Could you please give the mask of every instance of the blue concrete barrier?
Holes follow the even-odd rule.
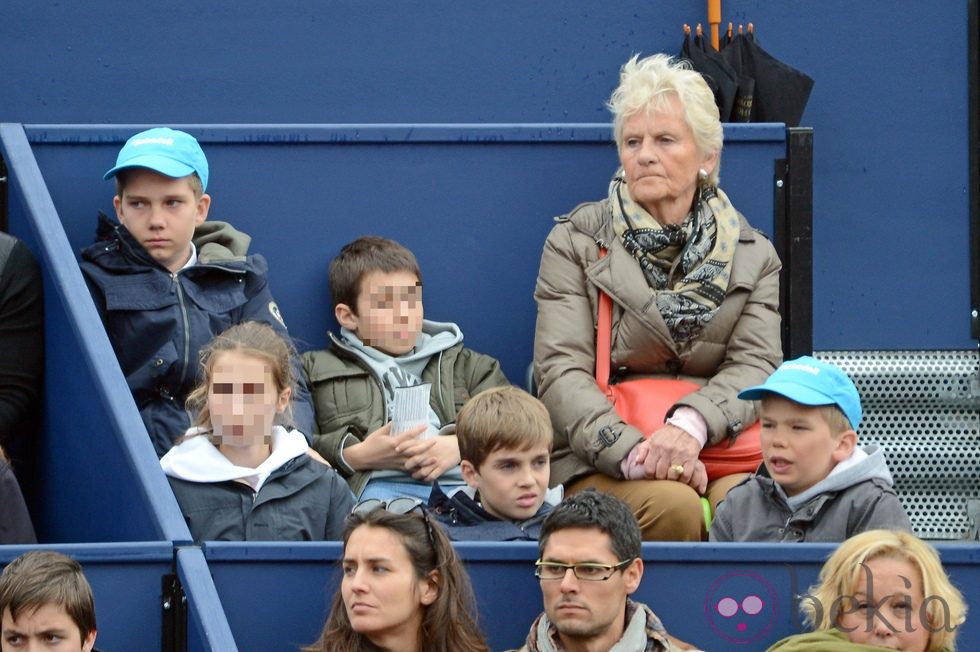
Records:
[[[210,162],[212,206],[209,219],[226,220],[252,236],[252,251],[264,254],[270,262],[270,284],[300,349],[324,347],[327,329],[335,328],[327,286],[327,263],[343,244],[367,232],[392,237],[409,246],[419,258],[425,282],[424,300],[427,318],[459,322],[469,346],[499,358],[510,380],[519,383],[530,360],[536,311],[532,296],[542,246],[554,216],[567,212],[580,202],[603,197],[617,164],[609,126],[592,124],[533,125],[184,125],[200,140]],[[93,241],[98,210],[112,214],[113,183],[100,180],[126,138],[147,125],[32,125],[24,127],[73,252]],[[727,125],[722,167],[723,186],[753,225],[772,235],[774,160],[785,156],[785,132],[782,125]]]
[[[186,547],[176,549],[177,574],[186,600],[186,643],[188,652],[236,652],[237,648],[201,549],[197,547]],[[256,612],[252,617],[260,620],[265,617],[264,612]]]
[[[201,139],[212,165],[212,219],[226,219],[253,236],[253,249],[270,258],[272,286],[301,349],[322,346],[332,322],[327,290],[326,263],[343,243],[365,232],[394,236],[416,251],[424,272],[427,316],[459,322],[470,346],[500,357],[510,378],[518,383],[529,360],[534,322],[533,287],[541,246],[553,216],[567,211],[580,201],[602,197],[616,163],[605,125],[357,125],[201,126],[186,127]],[[144,126],[1,126],[0,146],[10,171],[10,226],[36,253],[44,270],[48,313],[45,418],[41,426],[35,515],[43,541],[188,541],[189,535],[159,467],[77,267],[76,253],[93,238],[96,212],[111,210],[112,184],[99,180],[124,139]],[[217,544],[177,549],[177,570],[188,597],[188,646],[194,650],[292,650],[315,639],[337,581],[338,544]],[[643,553],[649,569],[637,597],[651,604],[675,634],[710,649],[752,648],[798,630],[793,596],[811,583],[830,548],[823,546],[734,546],[647,544]],[[518,645],[540,607],[540,594],[530,566],[537,553],[533,545],[460,545],[477,592],[482,621],[495,650]],[[727,126],[722,178],[736,206],[758,227],[772,233],[772,169],[786,145],[781,125]],[[712,617],[712,600],[724,593],[759,591],[772,610],[745,624]],[[980,584],[980,553],[975,546],[946,546],[942,553],[954,578],[974,604]],[[158,599],[161,587],[146,580],[137,590]],[[963,635],[980,636],[968,623]]]
[[[74,249],[69,243],[22,126],[3,123],[0,127],[0,149],[7,164],[10,190],[9,222],[11,232],[26,241],[43,269],[46,314],[45,333],[46,356],[43,419],[32,447],[35,454],[26,467],[32,513],[41,542],[60,542],[189,540],[189,534],[156,457],[77,265]]]
[[[674,635],[712,651],[740,649],[758,651],[782,637],[801,631],[798,596],[805,595],[834,546],[824,544],[643,544],[644,580],[634,597],[650,605]],[[298,645],[311,642],[317,637],[340,579],[338,544],[272,544],[208,543],[204,550],[220,599],[240,650],[294,651]],[[530,625],[542,608],[539,585],[532,572],[537,553],[536,544],[456,543],[476,591],[481,625],[493,650],[504,650],[521,645]],[[980,546],[940,545],[945,567],[970,604],[980,601]],[[761,598],[763,610],[751,615],[740,612],[728,619],[717,614],[717,602],[730,596],[740,603],[751,594]],[[980,624],[972,618],[960,632],[964,642],[980,637]]]
[[[60,552],[77,560],[82,566],[95,596],[98,633],[96,647],[107,652],[160,649],[162,630],[162,578],[173,572],[173,545],[165,542],[143,543],[77,544],[48,546],[35,546]],[[20,546],[0,546],[0,568],[29,548]]]
[[[211,163],[212,219],[226,219],[253,236],[252,250],[264,253],[271,263],[270,282],[300,349],[325,346],[327,329],[334,327],[327,289],[326,263],[344,243],[366,232],[398,238],[417,252],[425,279],[426,314],[433,319],[459,321],[469,346],[499,357],[509,378],[519,383],[531,356],[535,311],[532,294],[542,244],[556,214],[565,213],[582,200],[602,197],[617,162],[607,125],[201,125],[184,127],[200,138]],[[35,515],[43,541],[160,540],[186,541],[190,538],[153,453],[77,266],[77,253],[93,240],[98,211],[112,212],[113,183],[100,180],[123,142],[144,125],[86,126],[5,124],[0,129],[0,144],[11,174],[10,228],[35,250],[45,274],[48,311],[45,414],[33,500]],[[785,133],[781,125],[727,125],[723,177],[735,204],[765,231],[772,232],[772,162],[784,153]]]

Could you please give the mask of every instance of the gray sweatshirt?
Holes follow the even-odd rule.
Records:
[[[745,541],[794,542],[839,542],[857,533],[876,528],[910,530],[910,521],[892,486],[892,479],[882,451],[878,446],[869,446],[863,449],[857,447],[850,457],[837,465],[826,478],[807,490],[790,498],[770,476],[762,464],[758,472],[733,488],[719,505],[711,525],[709,540],[716,542]]]

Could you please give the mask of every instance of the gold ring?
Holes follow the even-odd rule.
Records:
[[[678,474],[678,475],[683,474],[684,470],[684,466],[680,464],[676,464],[672,466],[671,465],[670,469]]]

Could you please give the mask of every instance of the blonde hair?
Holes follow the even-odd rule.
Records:
[[[183,178],[186,179],[193,193],[195,200],[200,200],[204,193],[204,189],[202,181],[195,171]],[[122,198],[126,186],[128,182],[127,173],[130,168],[125,168],[117,171],[115,175],[116,195]],[[156,172],[162,176],[167,176],[160,173]]]
[[[889,558],[907,561],[920,572],[925,600],[923,604],[928,620],[930,635],[927,652],[953,652],[958,628],[965,620],[967,608],[960,591],[953,586],[943,568],[936,550],[909,532],[898,530],[870,530],[845,540],[830,557],[820,571],[819,581],[800,602],[800,609],[808,625],[817,631],[835,628],[839,617],[842,599],[852,594],[860,578],[861,570],[867,562],[879,558]]]
[[[217,336],[201,351],[201,381],[188,396],[186,403],[187,407],[195,417],[193,425],[200,427],[210,432],[212,427],[208,398],[212,378],[214,362],[218,354],[227,351],[236,351],[259,359],[266,363],[271,372],[278,394],[287,388],[295,390],[295,377],[290,361],[293,347],[269,325],[261,322],[249,321],[232,326]],[[283,413],[283,419],[287,424],[292,422],[290,404]]]
[[[840,407],[835,404],[828,405],[816,406],[818,412],[827,424],[832,434],[839,435],[854,428]]]
[[[642,111],[649,113],[668,110],[670,96],[676,97],[682,106],[683,119],[692,130],[697,147],[702,155],[717,151],[717,163],[709,175],[709,182],[714,185],[718,185],[723,143],[723,130],[713,92],[698,72],[692,69],[690,63],[684,60],[675,60],[664,54],[657,54],[641,59],[636,54],[621,67],[619,84],[606,104],[613,115],[614,138],[618,149],[622,146],[623,127],[627,118]]]
[[[837,404],[832,404],[812,406],[800,403],[778,393],[774,392],[768,392],[760,399],[763,409],[767,399],[773,397],[782,399],[807,410],[815,410],[828,426],[832,435],[836,437],[847,431],[854,430],[854,428],[844,413]]]
[[[550,452],[553,441],[553,432],[549,413],[540,401],[526,392],[514,386],[503,386],[485,390],[470,399],[457,414],[456,431],[461,460],[469,461],[477,470],[491,452],[501,449],[524,451],[540,446],[547,447]]]

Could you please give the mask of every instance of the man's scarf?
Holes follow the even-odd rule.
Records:
[[[627,599],[626,610],[626,626],[622,638],[608,652],[670,652],[673,648],[666,636],[666,631],[658,617],[644,604]],[[526,641],[528,652],[559,652],[561,648],[557,630],[549,621],[546,614],[542,613],[533,623]]]

